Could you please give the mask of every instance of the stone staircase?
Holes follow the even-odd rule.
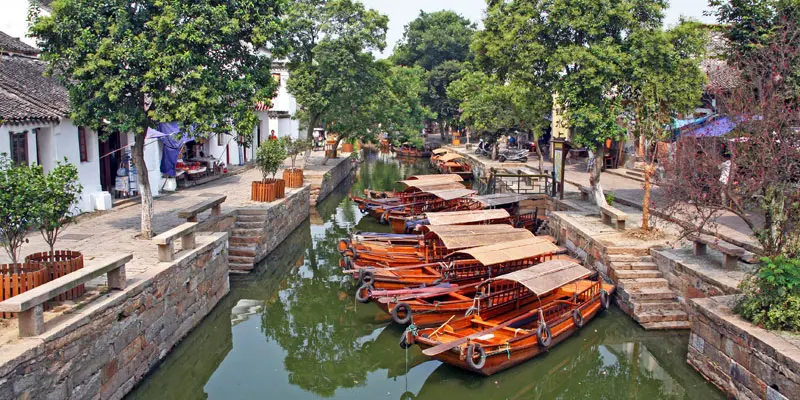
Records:
[[[228,259],[231,272],[249,272],[254,268],[257,246],[260,241],[260,237],[263,233],[263,228],[266,221],[266,214],[238,214],[229,239],[229,254]]]
[[[617,297],[620,308],[638,322],[647,330],[657,330],[690,329],[689,316],[678,301],[674,292],[669,288],[667,280],[665,280],[651,256],[638,256],[626,254],[612,255],[608,256],[610,261],[609,274],[617,283]]]

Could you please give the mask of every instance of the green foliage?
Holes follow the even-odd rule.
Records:
[[[41,184],[36,189],[40,197],[37,202],[38,214],[38,227],[45,241],[50,245],[51,254],[54,249],[55,244],[62,227],[73,220],[71,209],[80,197],[82,187],[79,182],[78,168],[73,164],[68,163],[66,159],[60,163],[41,179],[36,181]]]
[[[385,83],[374,102],[374,112],[381,124],[380,129],[390,134],[393,140],[400,143],[417,140],[424,143],[421,137],[421,131],[424,126],[424,120],[436,117],[427,107],[422,104],[421,97],[426,91],[425,83],[426,75],[424,70],[419,67],[408,67],[392,65],[385,61],[379,61],[382,65]]]
[[[275,140],[268,140],[261,143],[257,150],[256,157],[256,164],[262,173],[262,180],[266,182],[271,174],[273,180],[275,179],[275,175],[287,156],[287,146],[285,137]]]
[[[779,256],[772,259],[764,258],[761,263],[760,268],[752,278],[743,282],[740,288],[743,294],[735,308],[736,312],[752,322],[767,329],[780,330],[800,331],[800,259]]]
[[[397,64],[410,66],[415,65],[429,71],[446,61],[464,62],[468,59],[471,39],[476,29],[475,24],[453,11],[445,10],[426,14],[421,10],[419,16],[406,26],[403,38],[395,47],[391,60]]]
[[[603,195],[605,196],[606,203],[610,205],[615,201],[616,197],[616,196],[615,192],[607,192]]]
[[[39,213],[38,204],[40,197],[39,190],[42,185],[43,174],[41,166],[15,165],[4,152],[0,157],[0,241],[11,259],[13,265],[17,265],[20,261],[19,252],[22,245],[28,241],[26,237],[29,230],[37,226]]]
[[[743,54],[769,43],[775,32],[781,25],[781,15],[795,21],[800,15],[800,3],[796,0],[709,0],[709,6],[714,10],[710,13],[715,16],[720,24],[724,24],[723,29],[730,42],[730,54]]]
[[[296,160],[298,155],[312,149],[312,139],[299,139],[293,140],[289,137],[285,137],[286,150],[287,154],[291,159],[291,168],[295,170],[296,164]]]
[[[423,103],[433,112],[437,114],[437,119],[441,122],[448,122],[453,120],[459,113],[459,100],[448,97],[447,88],[452,82],[457,80],[462,72],[463,64],[457,61],[450,60],[436,66],[428,73],[427,86],[427,90],[423,98]]]

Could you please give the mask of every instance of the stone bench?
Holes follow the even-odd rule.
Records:
[[[601,215],[604,223],[614,226],[619,230],[624,230],[627,218],[627,214],[609,205],[602,205],[600,208]]]
[[[165,262],[173,261],[175,257],[174,242],[177,239],[181,239],[182,249],[185,250],[195,249],[196,245],[195,233],[198,227],[198,222],[187,222],[155,237],[151,240],[158,246],[158,261]]]
[[[591,187],[588,187],[580,184],[578,188],[580,192],[580,199],[583,201],[589,201],[590,196],[592,192],[592,191]]]
[[[713,236],[704,234],[699,234],[695,233],[687,236],[688,239],[694,242],[694,254],[697,256],[703,256],[707,254],[707,249],[709,246],[723,254],[723,267],[733,269],[737,268],[739,258],[750,260],[754,259],[753,254],[740,247]]]
[[[197,222],[197,215],[206,210],[211,209],[211,216],[217,216],[221,215],[221,204],[226,201],[227,195],[218,195],[207,200],[181,210],[177,213],[179,218],[185,218],[187,222]]]
[[[11,298],[0,303],[0,312],[13,312],[18,313],[20,337],[38,336],[45,332],[45,328],[43,316],[43,306],[45,302],[76,287],[104,274],[107,274],[107,284],[110,289],[123,290],[126,286],[125,266],[132,258],[132,253],[110,259],[102,260],[94,263]]]

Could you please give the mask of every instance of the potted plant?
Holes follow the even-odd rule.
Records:
[[[262,174],[262,180],[252,182],[251,200],[261,202],[270,202],[282,197],[285,183],[282,179],[275,179],[275,175],[283,162],[287,155],[285,139],[279,139],[277,140],[269,140],[262,142],[257,151],[256,158],[256,163]]]
[[[356,138],[347,138],[343,144],[342,145],[342,151],[346,153],[352,153],[354,149],[354,146],[356,142]]]
[[[37,192],[39,196],[37,203],[39,213],[36,224],[44,240],[49,246],[49,252],[35,253],[26,257],[26,264],[33,269],[43,269],[47,271],[45,275],[45,282],[61,277],[76,270],[83,268],[83,255],[79,252],[62,250],[56,251],[55,246],[58,236],[62,231],[63,227],[74,220],[71,210],[79,198],[82,188],[79,182],[77,167],[65,160],[57,165],[54,169],[37,181]],[[58,300],[66,300],[79,297],[84,293],[85,287],[81,285],[59,296]]]
[[[302,168],[297,168],[296,163],[297,157],[301,154],[311,149],[312,143],[310,140],[299,140],[301,139],[293,140],[287,138],[286,142],[287,152],[291,161],[291,168],[283,170],[283,179],[286,183],[286,186],[292,188],[298,188],[303,186],[303,172]]]

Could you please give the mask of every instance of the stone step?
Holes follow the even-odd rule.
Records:
[[[256,245],[261,242],[261,237],[248,237],[234,236],[229,238],[229,246],[247,246]]]
[[[620,279],[617,284],[622,288],[629,291],[635,291],[639,289],[648,288],[662,288],[669,291],[668,282],[665,278],[638,278],[636,279]]]
[[[620,296],[627,296],[631,301],[635,302],[654,301],[675,300],[676,296],[673,291],[666,287],[661,287],[657,288],[641,288],[633,290],[620,290]]]
[[[236,227],[232,229],[232,237],[255,237],[259,236],[264,233],[264,229],[254,229],[240,228]]]
[[[255,257],[256,253],[256,246],[230,246],[228,249],[229,256]]]
[[[241,222],[237,221],[235,224],[235,228],[240,229],[263,229],[264,227],[264,223],[262,222]]]
[[[256,257],[252,256],[235,256],[229,255],[228,259],[229,263],[246,264],[253,264]]]
[[[646,330],[681,330],[690,329],[691,325],[689,321],[667,321],[665,322],[657,322],[641,323],[642,327]]]
[[[253,270],[254,266],[253,263],[246,264],[244,263],[229,263],[229,267],[231,270],[238,271],[249,271]]]
[[[266,222],[266,215],[238,215],[236,219],[237,222],[262,222],[260,223]]]
[[[266,215],[267,213],[267,209],[263,208],[241,208],[237,210],[237,214],[240,216],[245,215]]]
[[[615,270],[658,270],[658,266],[654,263],[644,262],[611,262],[611,267]]]
[[[683,310],[683,306],[676,301],[661,301],[657,300],[653,301],[645,302],[638,300],[633,304],[633,312],[637,314],[642,313],[646,313],[663,310]]]
[[[654,262],[654,258],[651,256],[638,256],[627,254],[609,254],[607,259],[611,262],[627,263],[638,262]]]
[[[650,249],[646,247],[639,248],[621,247],[610,246],[606,248],[606,252],[609,256],[614,255],[624,255],[640,257],[649,256]]]
[[[662,273],[657,270],[648,270],[630,269],[628,270],[624,269],[619,270],[615,270],[615,274],[618,279],[627,279],[650,278],[662,278]]]
[[[661,311],[656,311],[641,313],[635,313],[634,318],[636,320],[641,324],[674,321],[688,321],[688,314],[682,310],[659,310]]]

